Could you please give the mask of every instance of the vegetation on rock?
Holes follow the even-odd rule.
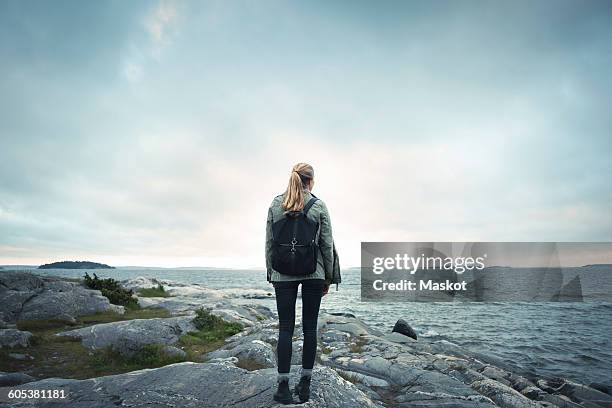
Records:
[[[137,299],[133,297],[133,290],[123,288],[117,280],[110,278],[101,279],[94,273],[92,278],[87,272],[84,277],[84,282],[87,287],[91,289],[100,290],[101,294],[109,299],[110,303],[124,306],[128,308],[137,308],[138,306]]]
[[[165,291],[165,289],[162,284],[158,284],[158,286],[157,287],[149,288],[143,288],[138,290],[138,296],[143,297],[167,297],[171,296]]]

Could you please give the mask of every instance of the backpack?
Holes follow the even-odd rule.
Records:
[[[296,276],[309,275],[315,272],[317,263],[318,246],[316,240],[319,225],[318,222],[308,219],[307,214],[309,210],[317,199],[313,196],[305,205],[302,211],[286,211],[283,217],[272,224],[272,268],[282,274]]]

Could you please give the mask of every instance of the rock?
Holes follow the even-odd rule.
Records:
[[[348,333],[352,336],[359,336],[369,334],[383,335],[379,331],[372,328],[356,317],[351,317],[344,313],[338,314],[320,313],[319,318],[319,330],[333,330]]]
[[[207,354],[204,358],[206,360],[217,359],[219,358],[224,359],[231,357],[235,357],[237,360],[237,365],[244,368],[251,369],[271,368],[276,366],[276,356],[275,351],[271,345],[260,340],[253,340],[249,342],[240,344],[231,349],[223,349],[214,351]]]
[[[216,301],[225,298],[225,296],[221,291],[205,287],[198,284],[187,284],[169,280],[146,277],[142,276],[121,281],[121,285],[126,288],[134,290],[136,292],[140,289],[151,288],[155,288],[159,285],[163,286],[166,293],[170,296],[184,296],[202,298],[206,298],[212,301]]]
[[[409,344],[413,343],[417,341],[412,338],[402,334],[396,332],[392,332],[392,333],[385,335],[384,338],[389,341],[398,343]]]
[[[75,317],[65,313],[62,313],[54,318],[55,321],[63,323],[67,325],[76,325],[77,321]]]
[[[28,347],[30,344],[32,336],[32,333],[27,331],[21,331],[17,329],[0,329],[0,349],[5,347],[9,348],[18,347]]]
[[[28,272],[10,271],[0,273],[0,285],[4,290],[25,292],[42,291],[44,284],[43,278]]]
[[[351,318],[356,318],[356,316],[354,314],[346,312],[331,312],[330,315],[335,316],[339,316]]]
[[[8,353],[8,357],[9,357],[15,360],[19,360],[23,361],[28,360],[32,360],[35,358],[30,355],[21,353]]]
[[[226,407],[250,408],[255,407],[281,407],[272,400],[276,382],[276,370],[271,368],[253,371],[249,371],[236,367],[229,362],[217,363],[195,363],[185,362],[154,369],[143,370],[129,373],[84,380],[74,380],[51,378],[15,387],[18,389],[64,389],[68,398],[67,404],[71,407],[79,407],[114,408],[118,406],[172,406],[189,408]],[[316,366],[313,371],[311,397],[307,407],[344,408],[383,408],[380,404],[374,402],[355,386],[340,377],[336,372],[329,368]],[[7,406],[36,407],[50,407],[57,406],[58,402],[49,400],[25,400]],[[293,374],[291,384],[296,383],[299,379]],[[299,369],[293,366],[292,373],[298,373]]]
[[[118,310],[119,306],[111,305],[108,299],[101,295],[100,291],[88,289],[78,282],[66,281],[56,277],[46,276],[42,277],[26,272],[14,271],[0,273],[0,308],[3,312],[3,319],[8,323],[13,323],[19,320],[65,319],[111,310]]]
[[[108,299],[101,295],[100,291],[87,289],[74,283],[69,283],[69,285],[59,290],[45,290],[35,296],[30,298],[25,302],[19,315],[19,320],[33,320],[54,319],[60,316],[64,316],[69,315],[74,317],[84,315],[88,315],[113,309]]]
[[[505,385],[490,379],[476,381],[471,384],[472,388],[481,394],[489,398],[499,406],[507,408],[515,408],[540,407],[541,405],[529,399],[515,390]]]
[[[415,340],[417,340],[417,335],[415,331],[413,329],[405,320],[401,319],[399,319],[395,324],[392,330],[392,332],[396,332],[402,334],[411,338]]]
[[[35,378],[29,375],[22,373],[14,373],[0,372],[0,387],[5,387],[14,386],[31,382],[36,380]]]
[[[559,393],[566,396],[575,401],[588,402],[599,405],[612,407],[612,396],[596,389],[588,386],[565,380],[564,382],[558,390]]]
[[[91,349],[97,349],[110,346],[124,356],[130,356],[138,352],[147,344],[156,344],[171,345],[177,342],[180,336],[196,329],[192,322],[193,316],[179,316],[181,317],[144,319],[139,319],[100,324],[58,333],[57,336],[66,336],[81,339],[83,345]]]
[[[269,299],[274,297],[274,293],[268,290],[259,289],[241,288],[231,288],[229,289],[222,289],[221,292],[230,298],[258,299]]]
[[[169,356],[176,357],[185,358],[187,357],[187,353],[183,350],[173,346],[164,346],[162,350],[163,352]]]
[[[490,366],[485,366],[480,372],[485,376],[496,381],[504,384],[508,386],[512,386],[508,378],[510,373],[496,367]]]
[[[607,394],[610,395],[612,395],[612,388],[609,386],[605,384],[597,383],[592,383],[588,385],[592,388]]]

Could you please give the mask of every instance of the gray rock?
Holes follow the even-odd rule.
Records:
[[[609,395],[603,392],[585,385],[580,384],[567,380],[566,379],[558,391],[559,393],[568,397],[573,400],[577,400],[583,402],[589,402],[604,406],[612,406],[612,396]]]
[[[417,340],[417,335],[413,328],[403,319],[399,319],[395,324],[392,330],[392,332],[396,332],[402,334],[411,338],[415,340]]]
[[[35,378],[29,375],[22,373],[14,373],[0,372],[0,387],[5,387],[14,386],[31,382],[36,380]]]
[[[205,360],[217,359],[219,358],[224,359],[234,357],[237,359],[237,365],[246,368],[255,369],[276,367],[276,353],[271,345],[260,340],[252,340],[248,342],[240,344],[231,349],[222,349],[211,352],[204,356]]]
[[[385,334],[384,338],[392,342],[408,344],[415,343],[413,342],[417,341],[412,338],[402,334],[395,332],[391,332],[393,333]]]
[[[167,345],[163,347],[162,351],[166,354],[170,356],[175,357],[185,358],[187,357],[187,353],[183,350],[179,348],[172,346]]]
[[[249,371],[236,367],[229,363],[193,363],[185,362],[166,366],[161,368],[144,370],[123,374],[85,380],[47,379],[15,387],[19,389],[64,389],[69,399],[65,402],[72,408],[114,408],[118,406],[170,406],[190,408],[225,407],[253,408],[260,407],[281,407],[272,401],[272,395],[275,391],[276,375],[275,369]],[[383,408],[380,404],[374,402],[355,386],[341,378],[336,372],[326,367],[317,366],[314,370],[309,407],[342,408],[346,407],[357,408]],[[24,400],[7,405],[17,407],[51,407],[58,406],[58,402],[47,400]],[[293,376],[291,383],[299,381]],[[292,372],[300,372],[295,367]]]
[[[509,380],[510,373],[504,370],[491,366],[485,366],[481,373],[485,376],[489,378],[504,384],[508,386],[512,386]]]
[[[163,286],[166,293],[171,296],[180,296],[204,299],[215,301],[225,298],[225,296],[221,291],[213,289],[197,284],[188,284],[162,279],[141,276],[121,281],[121,285],[126,288],[136,291],[146,288],[154,288],[161,284]]]
[[[490,379],[486,379],[484,380],[476,381],[470,385],[481,394],[486,396],[496,403],[498,405],[505,408],[516,408],[541,407],[542,404],[529,399],[515,390],[505,385]]]
[[[123,355],[130,356],[139,351],[147,344],[156,344],[171,345],[177,342],[180,336],[196,329],[192,322],[193,316],[179,316],[181,317],[144,319],[139,319],[100,324],[59,333],[56,336],[66,336],[81,339],[83,345],[91,349],[97,349],[109,346]]]
[[[32,336],[32,333],[27,331],[21,331],[17,329],[0,329],[0,349],[5,347],[9,348],[18,347],[28,347],[30,344]]]
[[[60,291],[52,290],[45,290],[23,303],[21,312],[19,315],[19,320],[32,320],[53,319],[57,317],[66,315],[75,316],[88,315],[113,309],[108,299],[101,295],[100,291],[87,289],[75,283],[70,283],[69,287],[64,288]]]
[[[100,291],[88,289],[78,282],[68,282],[56,277],[46,276],[42,277],[26,272],[15,271],[0,273],[0,308],[3,312],[4,321],[11,323],[22,320],[64,319],[111,310],[120,311],[123,307],[111,305],[107,298],[101,295]]]
[[[274,297],[274,293],[269,290],[258,289],[244,288],[233,288],[229,289],[224,289],[220,291],[230,298],[258,299],[269,299]]]
[[[337,314],[321,313],[319,317],[319,330],[335,330],[340,332],[344,332],[356,337],[368,334],[383,335],[379,331],[372,328],[359,319],[349,314]]]
[[[24,291],[28,292],[35,291],[39,291],[43,289],[44,283],[43,278],[40,277],[31,273],[18,271],[3,271],[0,275],[0,285],[4,290],[17,291]]]
[[[15,360],[19,360],[23,361],[28,360],[32,360],[35,358],[30,355],[21,353],[8,353],[8,357],[9,357]]]

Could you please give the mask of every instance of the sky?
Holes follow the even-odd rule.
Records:
[[[308,162],[315,168],[315,194],[327,204],[342,267],[359,266],[361,241],[612,241],[612,7],[608,1],[407,1],[403,2],[295,1],[5,1],[0,2],[0,264],[37,264],[63,260],[90,260],[115,265],[167,266],[263,267],[266,212],[273,197],[285,190],[293,163]]]

